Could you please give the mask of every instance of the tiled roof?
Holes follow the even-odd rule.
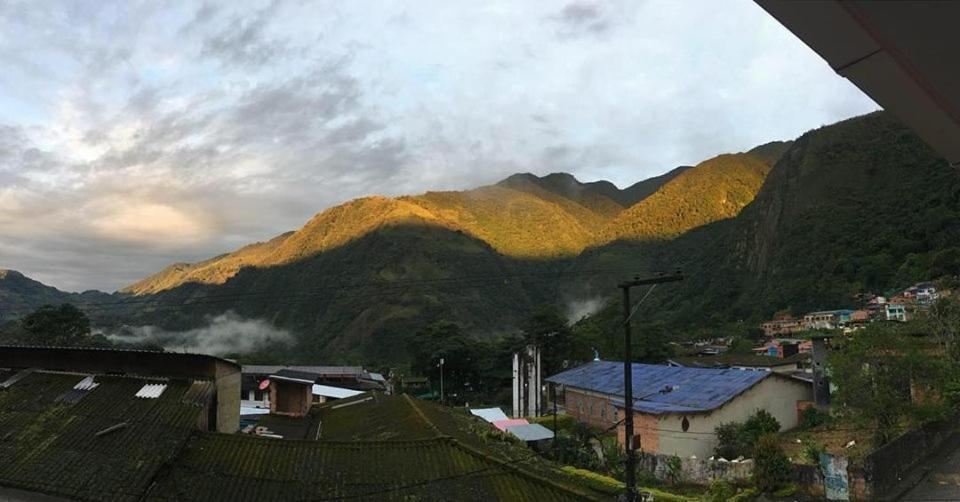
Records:
[[[159,476],[147,495],[146,500],[252,500],[256,501],[342,499],[375,501],[406,500],[533,500],[542,501],[614,498],[568,481],[557,481],[564,476],[560,470],[544,468],[534,452],[509,442],[498,441],[499,448],[491,448],[470,429],[473,425],[488,431],[489,425],[469,415],[457,415],[449,409],[403,396],[379,395],[345,399],[319,408],[321,433],[318,441],[265,439],[249,436],[200,433],[193,437],[178,460]]]
[[[177,463],[159,477],[145,499],[153,501],[175,500],[180,501],[297,500],[344,499],[374,501],[403,500],[433,501],[446,500],[579,500],[577,496],[462,447],[454,439],[441,437],[426,440],[347,442],[272,440],[248,436],[205,433],[193,437]]]
[[[360,366],[299,366],[277,365],[242,365],[242,372],[245,374],[251,374],[268,375],[286,369],[316,373],[322,375],[359,375],[363,374],[363,368]]]
[[[761,380],[770,376],[771,372],[734,369],[716,369],[677,367],[634,363],[632,367],[634,404],[636,410],[652,414],[683,412],[705,412],[721,406],[754,385]],[[620,397],[622,402],[624,392],[623,377],[623,362],[594,361],[547,378],[549,382]]]
[[[194,398],[203,389],[196,389],[187,397],[192,383],[185,381],[165,381],[169,387],[156,399],[138,399],[133,396],[150,380],[111,376],[96,376],[97,386],[84,395],[62,400],[85,375],[35,372],[0,393],[0,485],[47,493],[79,500],[138,500],[146,490],[160,466],[176,455],[182,445],[194,430],[203,408],[191,402],[184,402],[184,397]]]
[[[315,425],[304,437],[321,440],[274,439],[198,431],[204,409],[199,404],[212,390],[210,383],[95,375],[96,388],[77,395],[74,388],[86,375],[37,371],[0,392],[0,485],[79,500],[248,500],[255,501],[342,498],[365,500],[574,500],[612,498],[611,494],[582,484],[512,440],[489,438],[490,425],[468,414],[404,396],[365,395],[337,401],[319,408],[310,418]],[[154,400],[134,396],[146,383],[166,383],[166,389]],[[69,393],[73,398],[68,402],[59,399]]]
[[[279,380],[287,380],[308,382],[311,384],[317,380],[320,376],[319,374],[300,370],[282,369],[270,375],[270,377]]]
[[[686,356],[670,358],[670,362],[673,362],[681,366],[707,368],[722,366],[765,367],[774,367],[794,364],[809,359],[810,355],[806,353],[799,353],[781,359],[776,357],[761,355],[745,354],[747,355],[735,354],[727,354],[716,356]]]

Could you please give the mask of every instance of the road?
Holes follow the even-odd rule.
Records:
[[[905,501],[960,501],[960,448],[957,448],[944,457],[917,485],[906,493],[900,500]]]

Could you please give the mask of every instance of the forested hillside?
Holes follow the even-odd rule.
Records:
[[[853,294],[864,292],[882,293],[889,289],[960,272],[960,174],[892,116],[879,112],[810,131],[799,138],[776,163],[755,199],[734,219],[705,225],[655,249],[645,250],[653,269],[683,268],[689,280],[652,296],[648,311],[653,317],[681,326],[746,319],[759,319],[784,308],[797,312],[854,306]],[[605,260],[631,260],[630,251],[607,256]]]
[[[641,188],[660,183],[652,193],[600,182],[582,183],[569,175],[515,175],[498,184],[462,192],[435,192],[398,198],[366,197],[321,212],[299,230],[196,264],[176,264],[109,298],[121,305],[89,312],[99,326],[154,325],[170,330],[191,329],[228,310],[289,330],[296,338],[287,359],[370,362],[403,361],[408,355],[410,335],[440,318],[457,322],[468,334],[483,335],[513,331],[536,308],[547,303],[561,310],[580,302],[616,300],[616,282],[634,274],[682,269],[688,277],[683,283],[658,288],[643,305],[637,319],[647,329],[666,334],[738,321],[752,323],[782,308],[796,311],[852,306],[852,295],[960,272],[960,176],[909,131],[886,113],[874,113],[808,132],[792,143],[770,143],[745,153],[718,156],[691,168],[678,169]],[[0,281],[0,310],[12,311],[38,301],[76,301],[80,298],[7,273]],[[601,318],[616,319],[615,304]],[[609,328],[596,327],[596,337],[604,337]]]

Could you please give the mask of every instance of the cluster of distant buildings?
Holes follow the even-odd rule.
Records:
[[[810,312],[797,319],[787,313],[760,324],[767,336],[772,337],[795,334],[805,331],[820,330],[838,330],[850,331],[858,329],[872,321],[894,321],[905,322],[928,310],[935,301],[951,293],[947,290],[940,291],[933,282],[922,282],[902,290],[889,291],[884,295],[861,295],[860,299],[864,307],[857,309],[844,309]]]

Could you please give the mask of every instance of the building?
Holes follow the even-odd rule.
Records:
[[[771,371],[675,367],[634,363],[633,370],[635,444],[640,450],[649,453],[705,458],[712,456],[717,444],[714,429],[723,423],[742,422],[759,409],[767,410],[779,421],[783,429],[794,428],[799,422],[798,409],[814,398],[811,383]],[[561,387],[566,411],[580,421],[605,429],[615,426],[623,417],[623,362],[595,361],[550,377],[546,380]],[[623,425],[618,425],[620,444],[625,440]]]
[[[612,494],[571,481],[556,465],[535,458],[527,447],[474,432],[482,428],[476,418],[408,397],[369,393],[320,406],[310,413],[318,420],[270,415],[277,423],[302,421],[319,425],[297,439],[271,439],[218,428],[220,406],[227,404],[239,410],[240,367],[232,362],[208,356],[154,352],[87,349],[0,347],[0,499],[112,501],[206,501],[367,500],[611,500]]]
[[[803,327],[805,330],[828,329],[838,329],[850,321],[854,311],[847,309],[812,312],[805,315],[803,321]]]
[[[697,356],[675,357],[669,359],[667,364],[674,366],[696,368],[733,369],[767,371],[772,371],[780,373],[790,373],[802,370],[810,358],[809,354],[800,352],[784,358],[771,357],[767,355],[748,355],[728,354],[716,356]]]
[[[803,322],[802,320],[790,317],[784,317],[775,319],[762,323],[761,327],[764,331],[765,335],[770,337],[784,335],[788,335],[800,332],[804,330]]]
[[[0,371],[27,374],[31,372],[60,372],[71,376],[66,380],[77,380],[76,376],[91,377],[96,381],[106,377],[124,377],[130,386],[136,384],[128,382],[175,382],[209,388],[209,399],[205,398],[204,405],[207,409],[205,429],[229,433],[235,432],[239,429],[241,367],[229,360],[206,355],[140,350],[119,350],[115,349],[9,346],[0,346]],[[162,394],[169,395],[169,389]],[[106,394],[105,388],[99,391]]]
[[[280,415],[295,417],[303,417],[308,413],[313,403],[312,389],[319,374],[295,370],[283,369],[269,377],[269,391],[270,413]]]
[[[774,339],[767,342],[761,346],[753,349],[754,353],[759,356],[767,356],[782,359],[791,357],[802,352],[803,344],[804,340],[794,339],[780,338],[782,339]]]
[[[270,375],[283,371],[292,371],[308,373],[316,375],[315,384],[340,389],[344,389],[363,392],[370,391],[386,391],[386,380],[381,374],[367,371],[362,366],[315,366],[267,365],[243,365],[242,370],[242,382],[241,386],[242,406],[246,409],[270,409],[270,391],[268,387],[261,388],[261,383],[268,379]],[[315,405],[325,401],[324,395],[318,395],[314,400]]]
[[[205,355],[86,348],[20,347],[0,346],[0,486],[79,500],[138,500],[151,484],[151,480],[192,435],[232,433],[238,429],[240,368],[233,362]]]
[[[885,303],[886,313],[886,319],[889,321],[897,321],[904,322],[908,320],[909,318],[908,312],[905,304],[901,303]]]

